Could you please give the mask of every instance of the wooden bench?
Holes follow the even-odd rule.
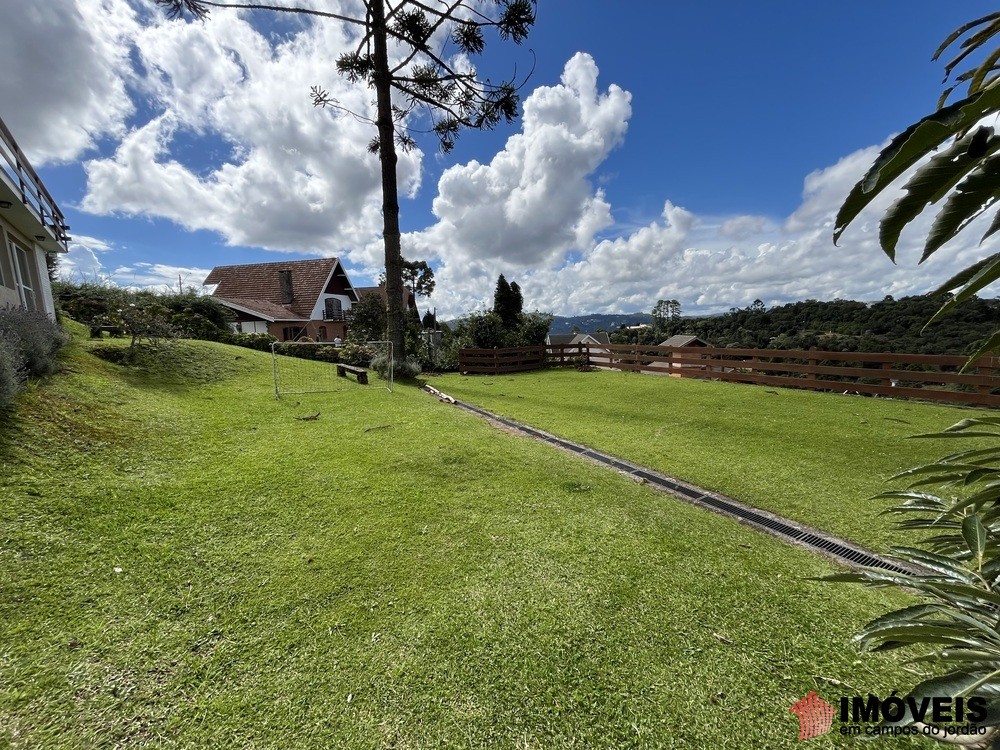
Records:
[[[355,375],[359,384],[368,384],[368,371],[364,368],[338,363],[337,366],[337,375],[345,378],[348,372]]]
[[[90,338],[103,338],[103,333],[107,332],[112,337],[120,337],[124,335],[124,331],[120,326],[106,325],[90,325]]]

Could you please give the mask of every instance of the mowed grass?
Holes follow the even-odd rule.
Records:
[[[881,550],[915,540],[893,531],[891,519],[878,514],[892,503],[870,499],[874,494],[903,485],[886,483],[893,474],[974,444],[967,441],[908,439],[915,434],[939,432],[957,422],[987,411],[927,403],[608,371],[581,373],[567,368],[504,376],[443,376],[432,383],[450,395],[556,434]]]
[[[184,343],[153,371],[128,370],[99,360],[77,343],[66,356],[66,373],[29,390],[0,434],[0,745],[15,748],[694,748],[797,747],[797,720],[788,707],[812,689],[833,702],[839,695],[907,689],[918,678],[884,657],[858,654],[847,642],[862,623],[906,599],[807,579],[834,570],[826,561],[529,440],[507,435],[408,386],[394,392],[341,380],[335,393],[273,400],[269,355],[207,343]],[[811,742],[811,747],[853,747],[856,741],[831,734]],[[315,422],[293,418],[320,412]]]

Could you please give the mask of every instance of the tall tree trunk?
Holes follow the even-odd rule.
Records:
[[[383,0],[373,0],[368,3],[372,21],[374,50],[373,59],[375,69],[374,78],[377,101],[377,121],[383,202],[383,233],[386,281],[388,336],[393,348],[393,356],[398,360],[405,357],[402,268],[397,176],[397,157],[395,145],[395,134],[391,104],[391,80],[387,49],[387,31]]]

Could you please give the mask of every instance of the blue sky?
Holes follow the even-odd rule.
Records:
[[[564,314],[649,310],[659,298],[678,298],[685,312],[715,312],[761,299],[770,304],[806,298],[872,299],[925,291],[986,250],[963,238],[923,267],[915,267],[921,225],[905,236],[897,267],[879,253],[872,231],[882,202],[833,248],[831,220],[841,200],[889,137],[932,109],[941,90],[943,65],[929,61],[934,48],[953,27],[995,9],[987,3],[911,1],[638,3],[640,14],[625,15],[618,4],[591,0],[540,0],[537,25],[523,48],[493,41],[479,67],[497,77],[536,66],[524,89],[525,118],[491,133],[463,133],[454,152],[443,157],[429,140],[400,160],[404,256],[432,261],[439,287],[429,304],[450,317],[489,303],[498,272],[521,283],[529,306]],[[0,68],[15,72],[0,82],[0,112],[68,216],[76,242],[64,268],[66,275],[132,285],[197,284],[213,265],[339,254],[360,286],[374,281],[381,255],[377,163],[365,150],[370,126],[309,106],[309,85],[322,84],[354,109],[368,108],[371,94],[340,79],[331,65],[354,33],[333,23],[275,19],[271,14],[216,10],[208,23],[168,22],[149,0],[67,0],[53,4],[7,3],[0,35]],[[350,7],[350,2],[308,0],[316,8]]]

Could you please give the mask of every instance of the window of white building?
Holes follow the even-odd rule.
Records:
[[[10,241],[9,246],[13,269],[14,285],[18,292],[21,303],[26,309],[33,310],[38,309],[38,302],[37,291],[38,287],[37,272],[31,256],[26,249],[13,241]]]

